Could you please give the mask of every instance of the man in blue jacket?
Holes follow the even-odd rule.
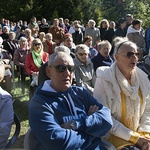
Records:
[[[41,84],[32,98],[29,105],[29,122],[33,135],[32,149],[35,150],[79,150],[77,149],[84,150],[106,150],[104,143],[101,141],[101,137],[105,135],[112,127],[112,121],[109,109],[105,107],[101,104],[96,101],[87,91],[87,90],[81,87],[72,86],[72,80],[74,73],[74,65],[73,60],[71,56],[63,52],[58,52],[51,55],[49,60],[47,69],[46,71],[51,80],[47,80],[42,84]]]

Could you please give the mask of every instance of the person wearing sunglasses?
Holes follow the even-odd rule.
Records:
[[[127,40],[125,40],[118,43],[115,47],[114,55],[115,61],[110,67],[104,66],[106,67],[99,67],[96,72],[97,77],[94,89],[94,97],[105,106],[110,108],[113,121],[113,126],[110,133],[110,136],[107,137],[108,141],[115,145],[116,149],[123,149],[124,145],[128,149],[135,146],[141,150],[149,150],[150,148],[149,143],[150,145],[150,115],[149,117],[150,111],[150,86],[149,81],[147,75],[140,69],[136,65],[138,61],[138,57],[139,55],[136,44]]]
[[[49,54],[48,53],[43,51],[43,45],[40,39],[38,38],[37,38],[33,40],[32,45],[30,51],[31,51],[30,53],[26,55],[25,63],[25,67],[26,71],[30,76],[31,74],[31,85],[30,83],[31,90],[30,88],[31,92],[31,97],[33,93],[38,85],[38,78],[39,70],[42,64],[47,62],[49,58]]]
[[[74,59],[75,67],[75,75],[76,85],[83,87],[84,87],[91,93],[89,94],[93,94],[94,86],[96,77],[95,76],[94,68],[90,58],[89,57],[89,48],[84,44],[80,44],[79,46],[78,44],[75,51],[76,55]]]
[[[72,80],[74,73],[74,63],[72,57],[67,53],[62,52],[58,52],[51,55],[48,63],[48,67],[47,74],[51,80],[47,80],[37,88],[37,89],[29,104],[29,122],[31,129],[33,135],[32,148],[38,150],[49,150],[47,149],[63,150],[70,149],[68,150],[79,149],[87,149],[91,150],[95,149],[100,150],[106,150],[102,141],[101,138],[104,135],[109,131],[112,126],[112,122],[110,113],[109,109],[105,107],[101,104],[96,101],[88,92],[85,88],[76,86],[72,86]]]
[[[38,79],[38,85],[39,85],[45,81],[49,79],[48,74],[47,76],[46,72],[49,67],[48,66],[48,62],[45,63],[40,67]],[[70,49],[68,47],[64,46],[56,46],[54,50],[54,52],[64,52],[70,55]]]

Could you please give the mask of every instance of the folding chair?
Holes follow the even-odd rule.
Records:
[[[24,150],[32,150],[32,146],[33,136],[31,129],[29,129],[25,135],[24,142]]]

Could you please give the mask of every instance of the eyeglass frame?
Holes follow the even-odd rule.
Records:
[[[127,54],[123,54],[119,53],[118,54],[125,56],[130,59],[135,55],[138,59],[140,53],[138,51],[137,53],[131,52],[127,52]]]
[[[73,73],[75,69],[74,66],[75,65],[66,65],[60,64],[56,66],[50,65],[52,66],[48,66],[51,67],[49,68],[54,67],[58,73],[62,73],[66,71],[66,69],[71,73]],[[64,67],[63,70],[59,70],[62,69],[58,67]]]

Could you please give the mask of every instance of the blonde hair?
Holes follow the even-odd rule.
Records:
[[[46,40],[50,35],[53,39],[53,35],[51,33],[47,33],[45,36]]]
[[[41,32],[40,31],[39,36],[41,35],[45,36],[45,32]]]
[[[102,24],[105,23],[106,23],[106,29],[110,28],[109,27],[109,23],[107,19],[104,19],[100,21],[100,28],[102,28]]]
[[[34,50],[34,44],[38,42],[39,43],[41,43],[41,50],[43,50],[43,45],[40,39],[39,38],[35,38],[32,42],[31,48],[30,51]]]
[[[26,43],[27,44],[28,44],[27,39],[25,37],[21,37],[19,41],[19,44],[21,44],[21,42],[25,41]]]
[[[109,41],[105,40],[104,40],[98,43],[98,51],[100,51],[104,45],[108,45],[111,50],[112,46]]]

